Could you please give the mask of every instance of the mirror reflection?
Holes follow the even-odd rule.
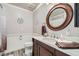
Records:
[[[58,8],[54,10],[51,14],[49,18],[49,22],[51,26],[55,27],[59,27],[62,23],[63,25],[63,23],[66,19],[66,14],[65,10],[61,8]]]

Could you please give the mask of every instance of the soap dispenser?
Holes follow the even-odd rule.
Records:
[[[47,34],[47,32],[46,28],[45,23],[43,23],[41,31],[43,36]]]

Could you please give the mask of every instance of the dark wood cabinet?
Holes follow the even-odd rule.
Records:
[[[41,46],[39,46],[39,56],[52,56],[52,53],[48,50]]]
[[[51,47],[44,43],[37,40],[33,38],[32,37],[33,41],[33,54],[32,52],[33,56],[69,56],[69,55],[62,52],[52,47]]]
[[[38,46],[36,41],[33,41],[33,53],[32,53],[34,56],[38,56]]]

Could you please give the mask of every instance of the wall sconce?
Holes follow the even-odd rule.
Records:
[[[19,24],[23,24],[24,22],[24,21],[22,17],[18,17],[17,22]]]

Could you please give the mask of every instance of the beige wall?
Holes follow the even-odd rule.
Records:
[[[32,33],[33,31],[33,12],[29,11],[30,10],[25,10],[21,8],[8,4],[4,4],[5,6],[5,10],[6,8],[5,12],[6,16],[5,14],[6,18],[7,26],[7,32],[8,34],[12,34],[25,33]],[[17,21],[18,17],[22,17],[24,21],[24,23],[22,24],[18,24]]]

